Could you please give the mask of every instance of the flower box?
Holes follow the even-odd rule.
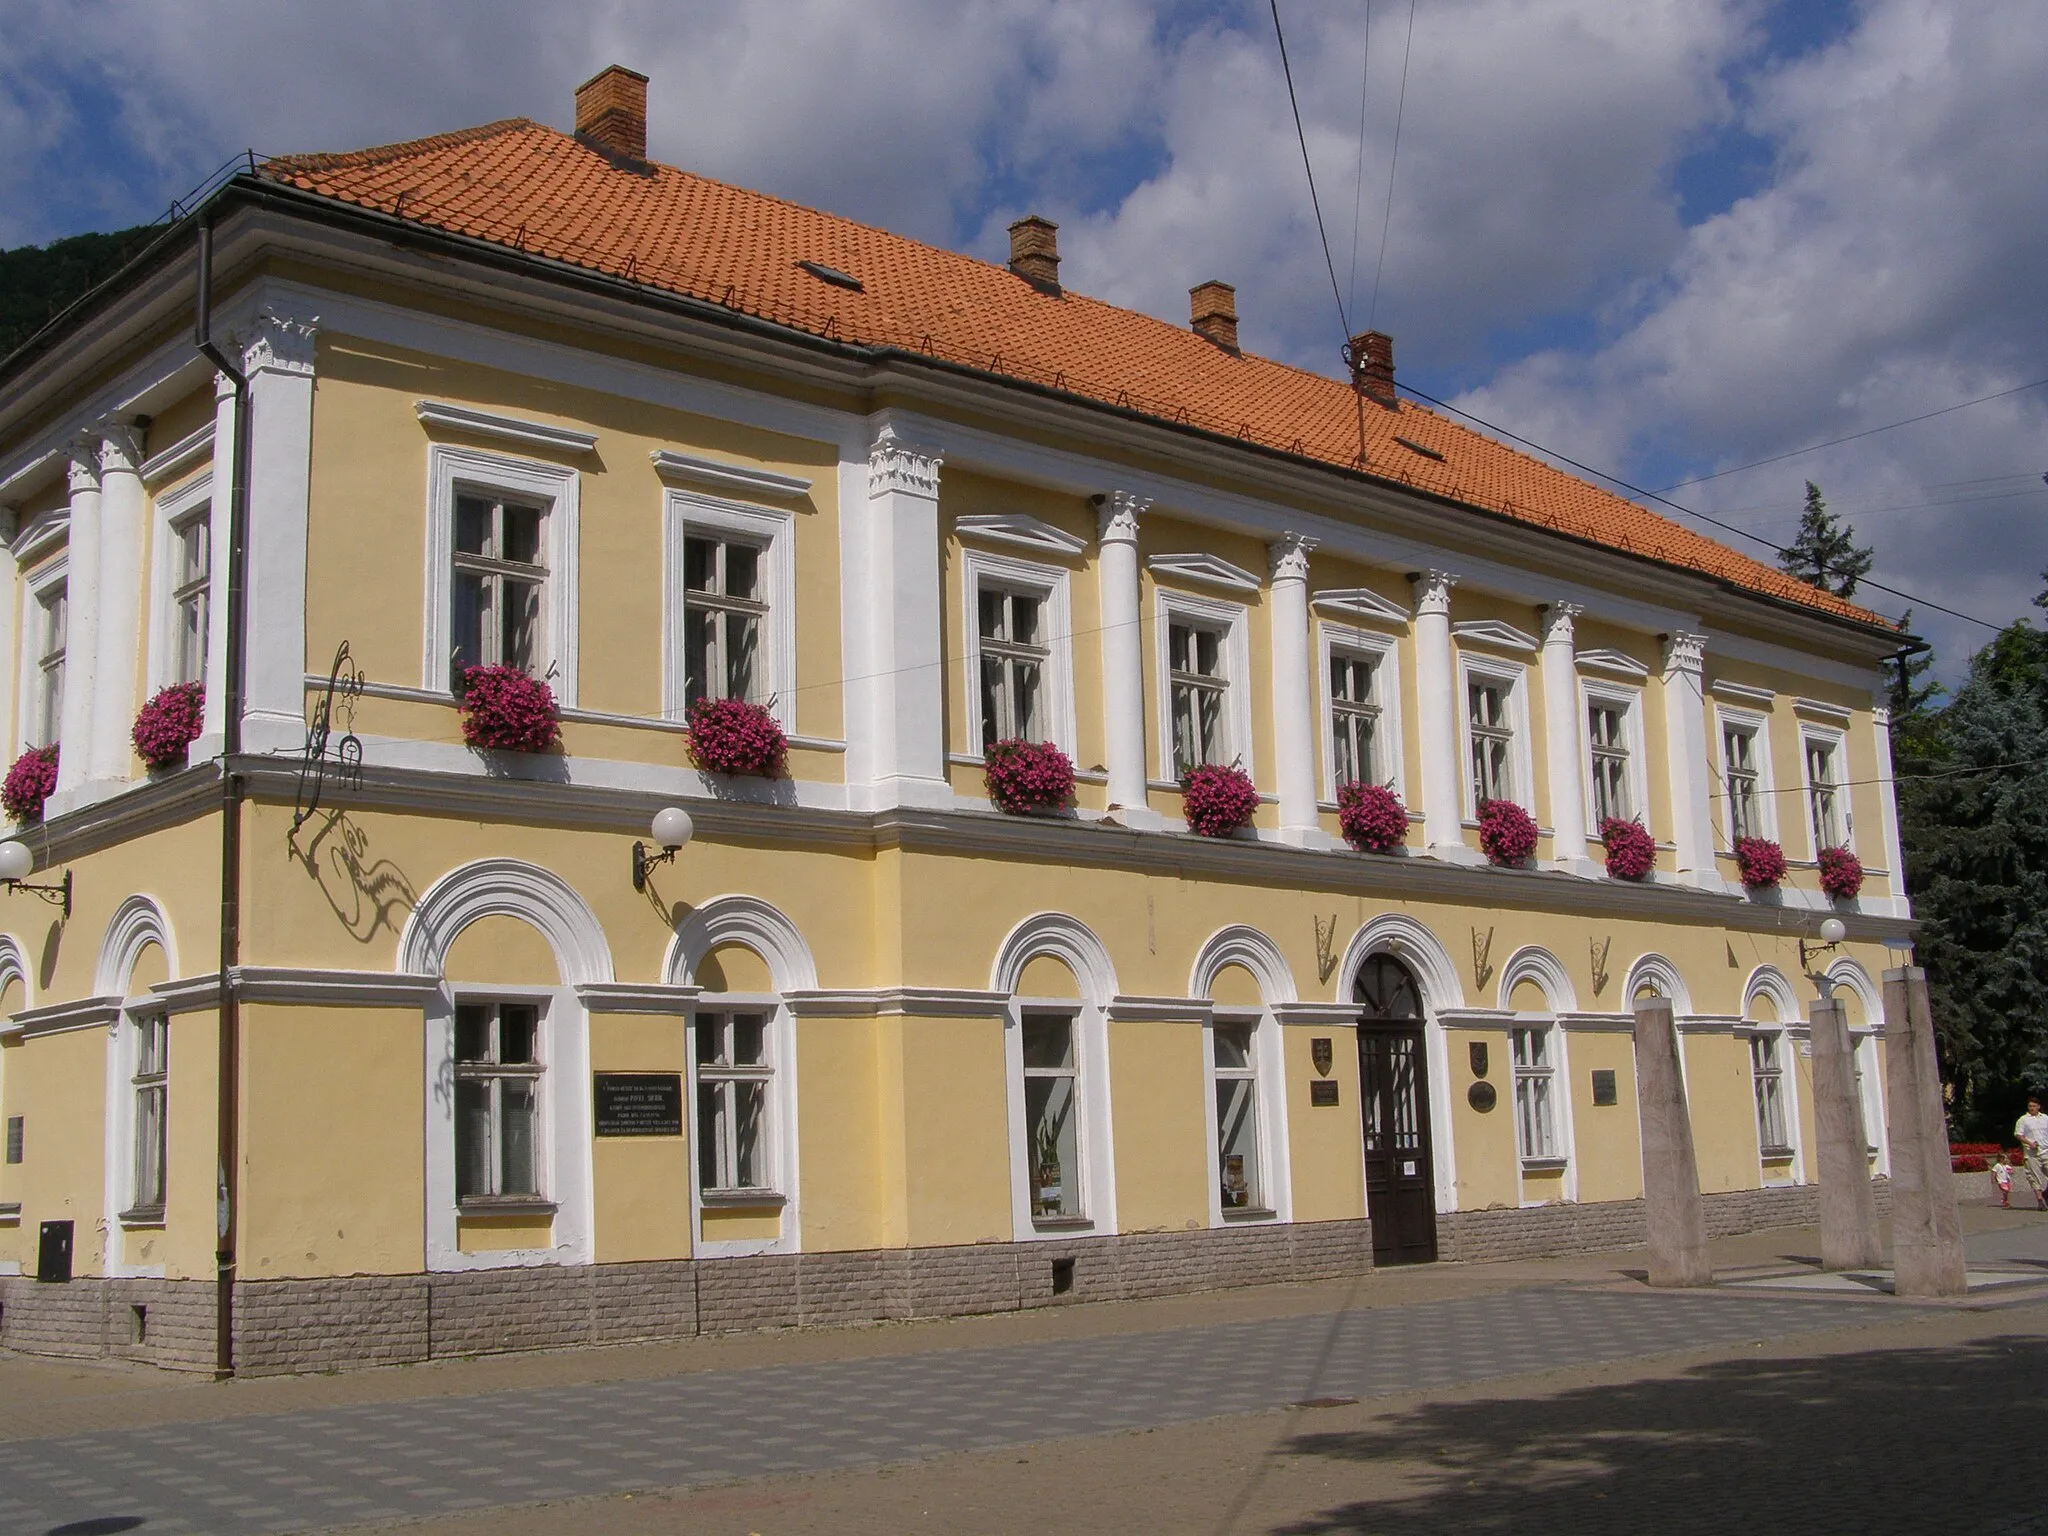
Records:
[[[501,665],[465,667],[461,677],[461,722],[465,743],[474,748],[531,753],[547,752],[559,745],[559,708],[548,685],[519,669]]]
[[[58,774],[59,746],[54,745],[29,749],[14,762],[0,786],[0,804],[15,821],[26,824],[40,819],[47,799],[56,786]]]
[[[1835,847],[1821,850],[1818,861],[1821,887],[1824,893],[1836,900],[1852,900],[1858,895],[1863,881],[1863,869],[1857,857],[1846,848]]]
[[[1075,782],[1072,762],[1055,743],[1008,739],[995,742],[985,751],[984,782],[991,802],[1002,811],[1015,816],[1063,809],[1073,802]]]
[[[1507,800],[1486,800],[1479,805],[1479,832],[1481,848],[1491,863],[1503,867],[1516,868],[1525,866],[1534,853],[1538,842],[1538,830],[1534,819],[1517,803]]]
[[[1227,838],[1250,824],[1258,806],[1258,794],[1249,776],[1239,767],[1213,764],[1194,767],[1181,780],[1184,814],[1189,830],[1204,837]]]
[[[1734,847],[1741,883],[1749,889],[1766,889],[1776,887],[1786,874],[1786,862],[1780,845],[1774,841],[1755,837],[1743,837],[1736,840]]]
[[[1649,876],[1655,864],[1655,844],[1650,834],[1639,822],[1610,816],[1599,825],[1599,835],[1606,849],[1605,868],[1611,878],[1639,882]]]
[[[701,771],[732,776],[753,776],[776,780],[784,775],[788,749],[787,737],[771,713],[763,706],[738,698],[715,699],[701,698],[691,705],[687,717],[690,761]]]
[[[1405,840],[1408,822],[1407,813],[1398,795],[1388,786],[1349,781],[1340,787],[1338,793],[1338,817],[1343,836],[1355,850],[1379,853],[1389,852]]]
[[[203,723],[203,686],[197,682],[168,686],[154,695],[137,715],[130,736],[138,757],[152,770],[164,770],[185,763],[189,747],[200,735]]]

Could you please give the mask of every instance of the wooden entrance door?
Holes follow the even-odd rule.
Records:
[[[1358,1033],[1361,1111],[1367,1201],[1376,1265],[1434,1261],[1437,1257],[1425,1049],[1420,995],[1412,974],[1392,956],[1373,956],[1365,962],[1355,984],[1355,999],[1362,1009]]]

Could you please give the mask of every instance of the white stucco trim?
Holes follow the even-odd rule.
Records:
[[[1256,784],[1257,776],[1253,750],[1251,692],[1255,684],[1250,665],[1247,608],[1240,603],[1219,600],[1154,585],[1155,725],[1158,732],[1158,769],[1163,779],[1174,779],[1170,647],[1170,624],[1180,618],[1205,628],[1222,631],[1221,653],[1226,671],[1226,700],[1224,714],[1228,736],[1223,762],[1235,761]]]
[[[687,715],[687,674],[685,650],[685,539],[698,531],[740,540],[762,550],[761,582],[769,605],[764,636],[768,652],[764,674],[769,696],[753,701],[765,705],[787,734],[796,730],[796,546],[792,514],[785,510],[760,508],[699,492],[671,487],[663,495],[662,701],[664,719],[680,722]]]
[[[1771,718],[1768,713],[1723,702],[1718,686],[1714,700],[1715,734],[1712,748],[1719,775],[1712,799],[1719,812],[1719,844],[1732,851],[1734,841],[1732,804],[1728,784],[1727,733],[1733,729],[1753,734],[1753,758],[1757,771],[1757,798],[1759,835],[1782,844],[1770,733]]]
[[[1401,649],[1397,638],[1324,618],[1317,622],[1316,686],[1321,754],[1319,778],[1321,800],[1334,806],[1339,787],[1336,781],[1334,711],[1331,694],[1330,669],[1333,654],[1350,654],[1373,661],[1379,708],[1379,753],[1384,771],[1377,782],[1390,785],[1411,813],[1417,809],[1408,792],[1403,724]]]
[[[772,904],[751,895],[727,894],[702,902],[677,926],[663,963],[664,980],[671,986],[698,986],[696,971],[708,954],[724,945],[739,944],[755,952],[766,963],[778,993],[813,990],[818,987],[816,967],[810,948],[793,922]]]
[[[1632,963],[1625,975],[1621,996],[1622,1003],[1631,1009],[1640,992],[1646,987],[1656,995],[1670,1000],[1675,1020],[1692,1015],[1693,1009],[1689,989],[1677,967],[1665,956],[1654,952],[1641,955]]]
[[[978,594],[984,583],[1000,589],[1019,590],[1038,597],[1042,604],[1043,641],[1047,652],[1042,683],[1044,737],[1073,757],[1078,749],[1073,669],[1071,580],[1068,570],[963,546],[960,552],[961,580],[961,683],[966,752],[977,757],[982,753],[981,645]]]
[[[95,967],[94,993],[104,996],[127,996],[131,972],[144,947],[156,942],[164,951],[168,977],[182,976],[171,929],[160,903],[150,895],[131,895],[117,907],[104,932]]]
[[[1452,703],[1457,729],[1457,748],[1460,757],[1461,811],[1464,817],[1477,819],[1477,787],[1472,774],[1472,746],[1469,686],[1474,679],[1505,685],[1512,736],[1511,768],[1514,778],[1512,800],[1534,817],[1538,815],[1534,786],[1531,718],[1528,705],[1527,667],[1521,663],[1472,653],[1461,649],[1457,654],[1456,685]]]
[[[211,520],[213,472],[208,468],[156,499],[151,521],[151,555],[145,693],[146,697],[171,684],[176,646],[176,611],[173,598],[179,572],[175,525],[200,514]],[[208,625],[207,674],[211,673],[211,617],[217,590],[225,584],[212,580],[220,564],[209,542]],[[210,444],[212,428],[206,429]]]
[[[15,699],[15,751],[17,755],[33,746],[50,744],[36,741],[32,723],[39,710],[40,654],[37,639],[41,618],[43,597],[55,587],[64,586],[69,601],[69,553],[60,553],[26,576],[22,584],[23,595],[15,631],[18,648]],[[64,680],[69,684],[70,660],[68,630]],[[61,746],[61,719],[58,732]]]
[[[1642,688],[1621,683],[1581,676],[1578,689],[1578,763],[1587,840],[1599,839],[1599,821],[1594,793],[1590,711],[1594,704],[1622,710],[1627,754],[1626,777],[1629,800],[1628,818],[1650,829],[1650,801]],[[1583,850],[1571,850],[1572,856],[1579,856]]]
[[[598,439],[593,433],[546,424],[467,406],[427,399],[415,401],[415,414],[423,426],[487,437],[572,454],[593,453]]]
[[[1501,967],[1498,994],[1500,1008],[1513,1012],[1511,999],[1516,988],[1523,980],[1532,980],[1545,995],[1548,1013],[1553,1016],[1579,1012],[1575,989],[1565,967],[1551,952],[1539,946],[1529,945],[1517,950]]]
[[[448,950],[463,928],[485,916],[513,916],[536,928],[549,943],[565,986],[613,980],[612,959],[603,929],[583,898],[560,876],[540,866],[512,858],[487,858],[466,863],[440,876],[418,898],[399,939],[397,972],[443,975]]]
[[[1202,943],[1191,969],[1187,996],[1206,999],[1218,973],[1227,965],[1240,965],[1252,974],[1259,985],[1263,1001],[1270,1006],[1299,1000],[1290,967],[1276,944],[1258,929],[1242,924],[1231,924],[1217,930]]]

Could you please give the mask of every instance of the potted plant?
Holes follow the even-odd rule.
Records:
[[[771,712],[762,705],[738,698],[700,698],[690,706],[687,716],[689,753],[692,764],[701,771],[732,776],[752,776],[775,779],[784,775],[788,749],[787,737]]]
[[[1742,837],[1735,841],[1734,847],[1741,883],[1747,888],[1755,890],[1774,888],[1781,882],[1786,872],[1786,862],[1780,845],[1775,841],[1758,837]]]
[[[203,722],[203,686],[197,682],[172,685],[157,692],[137,714],[130,736],[138,757],[152,770],[165,770],[185,763],[190,745],[199,736]]]
[[[26,824],[40,819],[46,800],[57,785],[59,746],[52,745],[27,750],[14,762],[0,786],[0,804],[16,822]]]
[[[1830,897],[1837,900],[1852,900],[1859,893],[1863,879],[1863,869],[1857,857],[1845,847],[1832,847],[1821,850],[1818,861],[1821,889]]]
[[[1191,768],[1181,779],[1185,818],[1190,831],[1205,837],[1227,838],[1250,824],[1258,806],[1258,794],[1248,775],[1237,765],[1208,764]]]
[[[559,709],[549,686],[518,668],[501,665],[466,666],[461,675],[461,722],[465,743],[474,748],[531,753],[547,752],[560,744]]]
[[[1034,1187],[1034,1213],[1041,1217],[1055,1217],[1063,1213],[1063,1183],[1055,1127],[1050,1123],[1040,1123],[1035,1141],[1033,1162],[1035,1182]]]
[[[1391,787],[1350,780],[1338,789],[1338,817],[1343,836],[1355,850],[1388,853],[1403,842],[1407,829],[1407,813],[1399,797]]]
[[[1494,799],[1480,802],[1478,819],[1481,848],[1491,863],[1503,867],[1516,868],[1525,866],[1537,847],[1538,830],[1534,819],[1518,804],[1509,800]]]
[[[1056,743],[1008,739],[990,744],[984,755],[984,782],[991,802],[1000,810],[1014,816],[1063,809],[1073,801],[1075,783],[1072,762]]]
[[[1600,822],[1599,833],[1606,850],[1605,869],[1611,878],[1640,882],[1649,875],[1655,864],[1655,845],[1651,836],[1638,820],[1609,817]]]

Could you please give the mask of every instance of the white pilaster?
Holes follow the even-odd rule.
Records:
[[[250,394],[249,524],[246,573],[247,619],[243,748],[247,752],[294,751],[303,748],[305,723],[307,541],[316,320],[282,316],[266,305],[241,339]],[[220,590],[225,607],[227,550],[219,553]]]
[[[1121,491],[1110,492],[1100,503],[1098,569],[1108,810],[1125,825],[1146,830],[1158,828],[1164,821],[1148,804],[1143,688],[1140,581],[1137,542],[1139,523],[1151,500]]]
[[[1329,840],[1320,827],[1316,797],[1315,742],[1308,589],[1309,554],[1319,541],[1291,532],[1269,545],[1276,778],[1281,839],[1302,846],[1326,846]]]
[[[101,538],[100,520],[101,498],[98,438],[84,435],[72,444],[69,472],[69,509],[66,586],[67,636],[58,741],[60,748],[58,787],[46,812],[54,815],[67,807],[76,789],[87,781],[91,762],[98,634],[98,580]]]
[[[1540,666],[1545,702],[1545,735],[1554,862],[1560,868],[1579,874],[1594,875],[1598,867],[1586,855],[1587,819],[1580,766],[1581,722],[1575,652],[1574,620],[1583,606],[1559,601],[1544,609]]]
[[[146,536],[147,494],[141,481],[142,432],[132,425],[110,421],[100,429],[100,541],[97,584],[97,673],[92,695],[91,743],[87,766],[87,780],[114,784],[129,779],[133,762],[131,730],[137,706],[137,659],[141,641],[142,554]]]
[[[1677,871],[1681,881],[1719,890],[1723,884],[1715,868],[1710,805],[1702,665],[1705,635],[1681,632],[1667,636],[1663,676],[1666,725],[1666,745]]]
[[[1877,765],[1877,785],[1881,829],[1888,869],[1893,914],[1900,917],[1911,917],[1911,907],[1906,885],[1904,858],[1896,802],[1895,775],[1891,742],[1891,711],[1887,702],[1874,702],[1885,695],[1875,695],[1873,707],[1874,746]]]
[[[1468,852],[1463,837],[1458,751],[1458,700],[1451,638],[1450,593],[1459,576],[1434,568],[1411,578],[1415,597],[1414,636],[1425,844],[1433,855],[1463,860]]]
[[[211,562],[202,736],[191,752],[194,761],[218,755],[225,730],[225,716],[228,606],[227,589],[231,526],[231,498],[236,459],[234,386],[225,374],[215,374],[216,410],[213,444],[211,500],[208,513]]]

